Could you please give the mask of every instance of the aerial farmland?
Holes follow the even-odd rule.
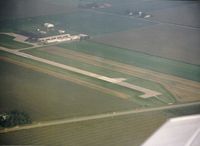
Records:
[[[193,1],[147,1],[125,0],[122,5],[121,0],[100,0],[96,1],[90,0],[60,0],[56,1],[50,0],[42,0],[41,5],[37,2],[20,2],[21,7],[31,7],[30,10],[18,8],[16,14],[7,12],[4,7],[6,16],[0,14],[0,78],[1,82],[0,91],[0,145],[72,145],[76,146],[89,145],[122,146],[121,145],[139,146],[167,120],[174,117],[200,113],[200,62],[199,57],[200,21],[197,15],[200,2]],[[4,6],[10,8],[13,0]],[[32,13],[30,11],[39,8],[38,12]],[[183,19],[186,13],[188,17]],[[44,10],[41,8],[50,8]]]

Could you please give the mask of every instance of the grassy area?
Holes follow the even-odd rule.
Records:
[[[0,78],[2,86],[0,88],[0,100],[1,112],[5,111],[9,111],[15,109],[27,112],[34,121],[46,120],[80,116],[94,114],[123,110],[129,109],[133,109],[139,107],[135,103],[128,100],[121,99],[117,97],[83,86],[64,80],[59,79],[55,78],[43,73],[33,71],[16,65],[1,61],[0,64]]]
[[[58,45],[58,46],[76,51],[78,51],[92,55],[97,56],[108,59],[124,63],[126,64],[135,65],[139,67],[145,68],[156,71],[168,74],[176,75],[177,76],[188,79],[198,81],[200,81],[199,74],[200,76],[200,66],[196,65],[193,65],[177,61],[162,58],[145,54],[126,49],[109,46],[101,44],[88,41],[83,41],[79,42],[67,43]]]
[[[82,69],[88,71],[102,75],[113,78],[126,78],[128,82],[136,85],[157,91],[161,92],[163,94],[161,98],[166,102],[164,103],[170,103],[170,102],[174,103],[175,101],[174,97],[163,87],[157,83],[139,78],[136,77],[128,74],[116,71],[113,71],[109,65],[103,64],[103,66],[96,66],[92,64],[85,63],[85,62],[70,58],[64,57],[62,54],[58,55],[49,53],[45,51],[42,51],[38,49],[30,49],[32,50],[27,50],[23,52],[29,53],[35,56],[58,62],[63,64],[68,65]],[[124,91],[123,89],[122,87],[114,86],[111,84],[107,84],[104,82],[103,81],[100,85],[105,87],[114,89],[119,91],[120,92],[125,91],[123,92],[126,93],[131,97],[134,98],[141,98],[137,96],[139,95],[137,94],[135,94],[134,91],[128,90],[124,88]],[[95,84],[99,84],[101,82],[95,82]],[[58,50],[56,51],[59,52],[58,48],[54,48]],[[158,99],[153,99],[156,100]]]
[[[18,42],[14,40],[14,37],[8,35],[2,34],[0,34],[0,46],[5,47],[11,49],[17,49],[30,47],[33,46],[25,43]]]

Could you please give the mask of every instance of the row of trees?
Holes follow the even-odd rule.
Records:
[[[3,127],[11,127],[19,125],[28,124],[32,123],[32,121],[30,117],[27,113],[15,110],[11,111],[6,113],[0,114],[0,126]]]

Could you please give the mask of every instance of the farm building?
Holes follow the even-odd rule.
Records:
[[[64,34],[60,35],[51,36],[47,37],[39,38],[38,39],[39,42],[48,43],[59,42],[64,41],[71,40],[71,38],[70,34]]]
[[[38,38],[38,41],[44,43],[49,43],[60,42],[74,40],[81,40],[89,38],[89,36],[85,34],[74,35],[66,34],[62,34],[60,35],[50,36],[48,37]]]
[[[48,23],[44,23],[44,26],[47,28],[54,28],[54,24]]]

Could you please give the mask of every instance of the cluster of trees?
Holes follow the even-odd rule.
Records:
[[[0,114],[0,126],[3,127],[11,127],[19,125],[28,124],[32,123],[32,121],[28,114],[27,113],[15,110],[11,111],[6,113]]]

